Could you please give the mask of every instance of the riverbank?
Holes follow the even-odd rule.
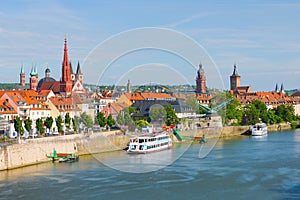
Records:
[[[0,150],[0,170],[7,170],[50,161],[47,157],[54,149],[58,152],[71,153],[76,153],[77,155],[81,155],[111,151],[118,150],[122,149],[126,147],[130,137],[122,135],[119,131],[112,131],[110,132],[102,132],[90,134],[78,134],[61,136],[40,138],[32,139],[28,139],[19,144],[8,145],[6,146],[2,146]]]
[[[47,157],[54,149],[58,152],[71,153],[75,153],[78,155],[83,155],[113,151],[125,149],[131,136],[124,135],[119,131],[111,131],[109,132],[101,132],[90,134],[78,134],[62,136],[28,139],[19,144],[8,145],[0,147],[0,170],[7,170],[51,161]],[[185,137],[192,138],[197,135],[201,137],[204,133],[206,138],[226,137],[230,137],[244,135],[251,133],[251,126],[224,126],[226,127],[210,128],[212,127],[203,128],[192,131],[182,131],[181,134]],[[278,124],[269,126],[267,131],[272,132],[287,130],[291,129],[290,124]],[[172,134],[172,139],[176,142],[176,137]]]
[[[206,138],[211,138],[228,137],[246,135],[251,135],[251,132],[252,126],[225,126],[221,128],[219,127],[215,128],[209,127],[201,128],[196,130],[188,131],[183,131],[181,132],[183,137],[190,138],[196,136],[200,137],[204,134]],[[287,130],[291,130],[291,125],[287,123],[284,123],[280,124],[268,125],[268,131],[269,133]]]

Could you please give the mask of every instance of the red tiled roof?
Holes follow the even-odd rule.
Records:
[[[141,96],[145,99],[170,99],[175,98],[170,95],[171,94],[164,93],[141,93]]]
[[[44,90],[51,90],[55,93],[59,93],[60,91],[60,82],[58,81],[53,81],[49,82],[43,82],[40,88],[39,87],[39,91]]]
[[[17,113],[14,109],[9,103],[10,102],[8,102],[4,99],[0,99],[0,114],[17,114]]]

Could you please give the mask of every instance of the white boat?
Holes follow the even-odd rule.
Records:
[[[155,134],[139,136],[130,139],[130,141],[129,146],[127,152],[130,153],[147,153],[159,151],[167,149],[171,147],[172,145],[172,141],[170,137],[167,133],[162,133],[158,134]]]
[[[264,123],[259,123],[255,124],[252,128],[252,136],[262,136],[267,135],[267,130],[268,128],[266,124]]]

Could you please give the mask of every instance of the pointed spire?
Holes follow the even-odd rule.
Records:
[[[67,42],[66,36],[65,34],[64,43],[64,51],[62,67],[62,81],[64,82],[71,81],[70,64],[68,57],[68,53]]]
[[[283,83],[281,84],[280,93],[284,93],[283,94],[285,93]]]
[[[35,66],[34,66],[32,62],[32,66],[30,74],[31,77],[36,76]]]
[[[71,60],[69,61],[70,65],[70,73],[73,74],[74,74],[73,68],[72,67]]]
[[[82,75],[81,69],[79,61],[78,62],[76,74],[78,75]]]
[[[203,67],[201,62],[200,61],[199,68],[199,72],[204,72]]]
[[[63,62],[63,66],[67,66],[69,61],[68,56],[67,40],[67,39],[65,34],[64,43],[64,55]]]
[[[35,70],[34,68],[35,71],[36,76],[38,73],[37,67],[35,63]]]
[[[274,91],[278,93],[279,92],[278,83],[276,83],[275,90]]]
[[[20,75],[21,74],[25,74],[24,66],[22,62],[21,67]]]
[[[239,76],[237,72],[236,66],[236,62],[234,65],[234,70],[232,76]]]

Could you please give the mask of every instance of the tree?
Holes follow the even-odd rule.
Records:
[[[151,124],[145,120],[138,120],[135,122],[138,127],[148,126]]]
[[[77,116],[76,116],[73,118],[72,119],[73,128],[74,132],[77,132],[78,128],[79,120]]]
[[[29,118],[27,118],[24,120],[25,128],[27,131],[28,132],[30,132],[32,128],[32,120]]]
[[[80,115],[81,121],[87,128],[92,128],[93,126],[93,121],[92,117],[86,114],[86,112],[84,112]]]
[[[151,106],[150,111],[150,119],[152,123],[155,122],[161,121],[162,120],[164,122],[167,115],[165,108],[160,105],[153,105],[155,106]]]
[[[38,130],[40,134],[44,134],[45,132],[45,130],[43,126],[43,120],[40,118],[39,117],[36,121],[36,125]]]
[[[66,113],[64,122],[66,127],[69,129],[70,128],[71,118],[69,113],[70,112]]]
[[[294,107],[291,105],[281,105],[276,108],[275,113],[279,118],[286,122],[290,122],[297,119],[296,118],[296,117],[294,113]]]
[[[255,100],[249,104],[245,106],[243,118],[243,124],[252,125],[261,121],[268,123],[268,111],[266,105],[262,102],[258,100]],[[269,115],[271,114],[273,113],[269,113]]]
[[[61,133],[63,132],[62,121],[61,115],[60,117],[59,115],[56,119],[56,124],[58,132]]]
[[[229,99],[233,98],[233,100],[229,103],[226,106],[226,110],[225,123],[228,123],[230,119],[231,120],[236,120],[236,124],[240,124],[242,121],[243,111],[241,103],[234,97],[230,94],[228,92],[227,99]]]
[[[120,111],[117,117],[117,124],[120,125],[125,126],[122,128],[124,128],[128,127],[127,128],[132,131],[135,130],[136,126],[134,121],[131,116],[132,113],[136,113],[137,111],[132,107],[130,106],[125,108],[121,111]]]
[[[100,126],[101,127],[105,127],[107,123],[106,117],[105,117],[104,113],[100,112],[96,115],[98,116],[96,117],[98,122]]]
[[[165,108],[167,115],[167,117],[165,122],[167,126],[168,126],[172,124],[177,124],[179,121],[178,117],[176,116],[175,112],[172,107],[171,105],[167,106]]]
[[[115,123],[116,123],[111,114],[110,113],[107,119],[107,124],[109,127],[113,127],[111,126],[115,125]]]
[[[18,136],[23,134],[24,133],[24,129],[22,125],[22,121],[17,115],[14,119],[14,128],[18,135]]]
[[[54,121],[52,117],[50,116],[46,118],[44,122],[45,126],[46,124],[47,129],[49,129],[49,132],[53,124],[53,120]]]
[[[200,112],[200,108],[201,108],[201,112],[204,112],[203,111],[203,110],[200,106],[199,108],[198,101],[198,100],[194,94],[189,94],[191,95],[188,95],[186,100],[186,104],[192,108],[194,112],[195,111],[197,113],[199,113]]]

